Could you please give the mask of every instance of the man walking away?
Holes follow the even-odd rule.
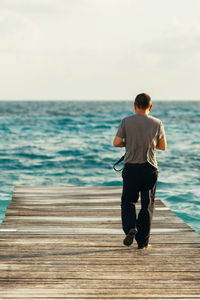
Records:
[[[135,114],[127,117],[122,120],[120,124],[116,135],[112,144],[116,147],[125,147],[126,151],[124,168],[122,172],[123,184],[123,188],[121,200],[121,209],[122,227],[126,236],[123,242],[125,246],[130,246],[135,238],[138,245],[138,249],[143,249],[148,247],[152,220],[156,187],[158,175],[158,170],[156,158],[156,149],[165,150],[167,145],[165,135],[163,124],[160,120],[148,115],[152,108],[152,102],[150,97],[147,93],[142,93],[137,95],[134,102]],[[141,201],[141,208],[137,218],[135,205],[140,195]]]

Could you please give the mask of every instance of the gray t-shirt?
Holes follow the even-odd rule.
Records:
[[[130,116],[123,119],[120,124],[116,136],[124,139],[125,143],[126,150],[125,163],[143,163],[148,162],[156,168],[157,168],[156,153],[156,146],[160,138],[165,138],[165,134],[164,129],[162,122],[158,119],[148,115],[135,114]]]

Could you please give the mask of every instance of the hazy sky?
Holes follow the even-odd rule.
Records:
[[[145,91],[149,93],[153,99],[167,100],[180,99],[200,99],[200,0],[73,0],[0,0],[0,100],[13,100],[39,100],[102,99],[133,99],[137,93]]]

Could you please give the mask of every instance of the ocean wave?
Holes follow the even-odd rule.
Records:
[[[1,175],[0,179],[1,187],[1,199],[7,201],[11,198],[14,185],[79,185],[121,186],[122,182],[121,173],[116,173],[112,168],[113,164],[124,154],[124,149],[117,149],[112,146],[112,141],[121,120],[128,115],[132,115],[133,105],[131,101],[107,102],[69,102],[61,101],[37,102],[31,101],[15,102],[0,102],[0,130],[1,146],[0,153]],[[158,152],[157,156],[159,168],[159,177],[156,195],[169,205],[188,222],[188,217],[192,225],[196,228],[198,218],[194,212],[199,210],[199,188],[200,180],[199,176],[200,166],[199,146],[200,118],[200,102],[183,102],[154,102],[152,114],[163,121],[168,142],[168,148],[166,152]],[[6,202],[2,202],[2,209],[6,207]],[[200,231],[200,224],[198,230]]]

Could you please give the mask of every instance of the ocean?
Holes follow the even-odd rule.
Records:
[[[1,142],[0,153],[1,170],[0,175],[1,192],[0,205],[0,222],[4,217],[6,209],[11,200],[14,185],[54,185],[60,186],[64,185],[85,186],[122,186],[121,173],[115,172],[112,167],[114,162],[124,154],[124,149],[114,148],[112,143],[121,119],[133,113],[133,103],[128,101],[30,101],[0,101],[0,138]],[[200,234],[200,102],[186,101],[160,101],[156,101],[150,114],[161,119],[164,125],[168,143],[167,151],[157,151],[157,157],[159,169],[159,177],[156,196],[166,203],[175,214],[181,218]]]

